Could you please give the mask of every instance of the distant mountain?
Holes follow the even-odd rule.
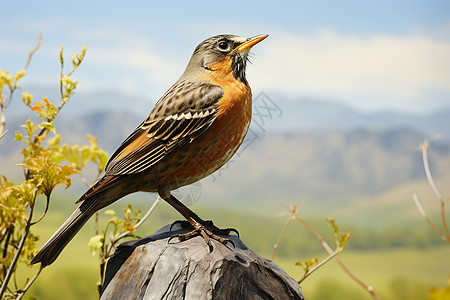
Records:
[[[273,130],[272,126],[279,119],[266,120],[265,127],[259,126],[256,122],[252,125],[248,135],[237,155],[220,171],[205,179],[201,183],[204,196],[219,202],[229,202],[248,197],[249,203],[275,194],[285,199],[296,199],[300,196],[319,201],[329,201],[334,200],[345,201],[354,197],[375,195],[402,184],[424,178],[424,174],[421,155],[417,150],[418,146],[427,136],[423,133],[408,127],[359,128],[309,129]],[[101,147],[112,153],[142,120],[147,113],[143,112],[141,116],[122,110],[105,110],[76,116],[66,109],[56,120],[55,125],[64,138],[63,142],[73,144],[87,144],[86,133],[96,136]],[[0,148],[0,173],[10,173],[3,169],[12,169],[20,160],[20,143],[11,141],[15,130],[18,130],[25,116],[8,119],[9,132]],[[450,178],[450,142],[442,139],[433,142],[430,152],[430,158],[433,174],[438,178]],[[21,169],[14,168],[19,174]]]
[[[358,111],[348,106],[335,102],[313,99],[288,99],[281,97],[279,98],[270,98],[279,108],[282,112],[282,117],[273,122],[272,129],[277,130],[302,129],[325,129],[344,130],[358,128],[384,129],[396,127],[410,128],[430,136],[441,134],[444,139],[450,140],[450,107],[435,112],[420,114],[410,114],[390,111],[367,113]]]
[[[301,196],[320,201],[345,201],[357,196],[368,196],[377,194],[408,182],[425,179],[421,154],[418,150],[419,144],[425,139],[424,135],[408,128],[392,128],[390,129],[353,129],[344,131],[320,130],[296,131],[277,133],[267,133],[249,146],[231,166],[234,176],[224,173],[225,186],[241,186],[243,178],[250,187],[258,186],[258,190],[264,190],[260,195],[273,193],[289,199]],[[450,143],[443,141],[433,143],[429,153],[433,173],[436,178],[450,178]],[[256,192],[248,190],[249,195]]]
[[[450,194],[450,145],[449,130],[450,110],[421,115],[402,114],[394,112],[363,113],[341,104],[311,99],[288,100],[282,97],[275,98],[264,94],[255,94],[253,123],[241,148],[231,161],[217,172],[199,182],[176,191],[176,196],[189,205],[196,203],[218,210],[226,206],[246,211],[276,214],[284,210],[275,199],[287,202],[295,202],[301,199],[300,212],[306,218],[329,215],[337,217],[340,222],[347,222],[375,227],[396,226],[417,226],[423,224],[410,196],[417,192],[430,217],[437,213],[438,206],[426,180],[421,154],[418,150],[420,142],[438,132],[443,133],[443,138],[432,141],[429,156],[431,171],[444,196]],[[73,100],[62,110],[55,123],[58,132],[62,134],[64,143],[86,145],[86,132],[97,137],[99,145],[111,154],[145,117],[153,105],[142,97],[131,97],[111,92],[94,95],[76,94]],[[26,111],[21,103],[17,102],[7,110],[7,128],[9,132],[0,142],[0,173],[15,181],[23,177],[22,170],[16,166],[21,160],[21,143],[12,141],[15,132],[26,119],[34,114]],[[86,188],[75,175],[73,179],[73,187],[67,200],[71,205]],[[136,199],[149,200],[156,196],[139,194],[127,200],[135,204]],[[84,175],[89,180],[96,176],[95,168],[88,168]],[[127,101],[128,105],[123,109],[122,101]]]
[[[430,151],[430,158],[433,174],[438,178],[450,178],[450,109],[423,115],[402,114],[393,112],[363,113],[337,103],[307,99],[289,100],[282,97],[275,98],[265,94],[255,94],[253,122],[247,137],[237,155],[222,169],[200,183],[204,196],[220,202],[229,202],[248,197],[249,203],[277,195],[285,199],[296,199],[300,196],[319,201],[347,200],[357,196],[371,196],[403,184],[424,178],[421,156],[417,149],[423,140],[438,132],[445,137],[434,142]],[[111,92],[97,95],[76,95],[56,119],[55,126],[64,138],[63,142],[71,144],[87,144],[85,133],[98,137],[98,144],[111,154],[145,117],[153,105],[141,98]],[[21,161],[20,148],[22,144],[12,141],[14,133],[27,118],[24,108],[16,101],[16,107],[8,108],[7,123],[8,135],[3,138],[0,147],[0,172],[19,177],[21,171],[15,165]],[[128,101],[129,105],[123,108],[122,101]]]
[[[422,114],[414,114],[389,111],[368,113],[359,111],[339,102],[304,97],[300,98],[287,97],[281,94],[267,94],[254,91],[254,112],[259,113],[253,119],[254,123],[268,121],[264,126],[264,130],[275,130],[279,131],[311,129],[322,129],[343,130],[359,128],[382,129],[397,127],[410,128],[430,136],[442,133],[442,138],[450,141],[450,100],[448,107],[431,113],[426,111]],[[125,94],[114,90],[105,90],[94,93],[87,93],[77,92],[64,110],[64,114],[76,117],[111,111],[134,114],[137,124],[147,115],[158,99],[157,97]],[[52,88],[32,87],[27,90],[35,95],[35,100],[39,100],[45,96],[54,101],[59,100],[59,88],[56,86]],[[14,116],[23,111],[23,106],[20,101],[18,92],[15,103],[8,108],[8,115]],[[261,116],[266,116],[266,120],[261,119]]]

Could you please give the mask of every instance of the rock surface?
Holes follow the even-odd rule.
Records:
[[[170,232],[170,225],[165,226],[150,236],[121,244],[108,262],[101,299],[251,299],[304,299],[299,284],[283,270],[272,262],[257,255],[251,250],[247,248],[237,236],[231,235],[225,237],[233,241],[234,247],[230,242],[225,245],[212,240],[213,249],[212,253],[202,237],[196,237],[180,243],[176,237],[168,243],[169,238],[173,235],[191,231],[175,224]]]

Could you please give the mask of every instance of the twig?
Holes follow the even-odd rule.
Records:
[[[98,210],[95,214],[94,230],[95,235],[98,235],[98,222],[99,218],[99,214]]]
[[[4,245],[3,254],[3,258],[5,258],[7,254],[8,251],[7,250],[9,246],[9,242],[12,235],[14,231],[14,226],[13,226],[6,228],[7,232],[7,234],[5,231],[6,237],[6,239]],[[3,265],[3,276],[5,277],[7,272],[6,265]],[[4,236],[3,233],[2,236]]]
[[[356,282],[370,293],[374,299],[378,300],[382,300],[381,299],[375,292],[372,286],[367,285],[363,282],[355,275],[350,271],[340,259],[336,257],[335,259],[336,261],[347,274]]]
[[[4,299],[2,298],[6,290],[8,284],[11,277],[14,272],[15,267],[18,261],[19,257],[21,253],[27,237],[28,236],[31,225],[31,221],[33,214],[34,209],[34,205],[36,198],[36,194],[32,203],[30,206],[30,214],[25,228],[17,249],[7,273],[5,277],[2,285],[0,291],[0,299]]]
[[[377,295],[373,289],[373,287],[366,284],[362,281],[348,269],[345,265],[339,258],[335,257],[336,256],[331,248],[323,238],[305,221],[301,218],[297,216],[297,218],[296,219],[306,226],[315,237],[317,238],[329,255],[334,257],[334,259],[339,265],[349,276],[351,278],[359,285],[370,293],[374,299],[378,300],[382,299]],[[336,253],[337,254],[340,252]]]
[[[295,219],[295,217],[297,214],[299,205],[297,204],[299,203],[294,204],[290,204],[286,203],[277,197],[276,200],[289,211],[290,215],[288,219],[286,221],[275,244],[274,244],[272,253],[271,260],[273,260],[277,249],[286,230],[288,225],[291,221]]]
[[[6,129],[4,132],[4,130],[6,123],[6,112],[5,114],[6,106],[4,101],[4,97],[3,97],[0,92],[0,139],[7,133]]]
[[[443,202],[442,197],[432,177],[429,165],[428,158],[428,151],[427,151],[430,145],[430,141],[429,140],[425,140],[420,146],[420,147],[422,154],[424,167],[426,175],[426,176],[433,191],[440,202]]]
[[[297,215],[298,209],[298,205],[291,205],[289,206],[283,203],[282,203],[290,212],[289,218],[285,224],[283,228],[282,233],[286,230],[287,225],[291,219],[295,219],[304,225],[316,238],[320,242],[324,249],[328,252],[329,256],[324,261],[307,273],[308,277],[310,275],[326,262],[332,259],[334,259],[340,266],[354,281],[368,292],[370,293],[373,298],[377,300],[382,300],[375,292],[372,286],[367,285],[363,282],[346,267],[343,262],[335,256],[341,252],[342,252],[342,247],[339,251],[339,247],[335,252],[331,248],[318,232],[313,229],[306,221]],[[272,261],[273,259],[276,247],[274,245],[274,252],[272,256]],[[282,235],[281,233],[279,239],[276,245],[277,246]],[[299,282],[303,281],[305,279],[301,279]]]
[[[85,177],[80,173],[79,176],[80,176],[80,180],[81,180],[83,184],[87,186],[88,189],[90,186]]]
[[[433,191],[437,198],[440,203],[441,216],[443,228],[444,228],[445,234],[440,231],[431,221],[426,214],[423,208],[420,203],[418,198],[416,194],[413,195],[413,198],[418,209],[420,213],[425,219],[428,223],[438,234],[444,241],[450,243],[450,234],[449,229],[447,225],[445,209],[445,201],[442,197],[440,192],[435,183],[431,173],[429,164],[428,155],[428,150],[430,146],[430,140],[426,139],[421,145],[420,143],[420,149],[422,153],[423,162],[424,168],[428,182]]]
[[[43,268],[41,264],[38,271],[35,275],[27,284],[22,290],[18,291],[19,295],[17,296],[16,300],[20,300],[28,290],[40,274]]]
[[[10,91],[10,93],[8,99],[5,98],[7,97],[0,97],[0,111],[1,109],[0,116],[0,140],[6,133],[7,132],[3,130],[6,124],[6,109],[10,104],[12,100],[13,94],[17,87],[16,86],[17,81],[15,81],[13,85],[9,87]],[[31,61],[33,54],[37,51],[41,44],[41,33],[38,33],[38,40],[34,48],[29,53],[27,61],[23,70],[24,71],[27,69]],[[0,95],[2,95],[1,91]]]
[[[446,233],[447,241],[450,242],[450,236],[449,229],[447,225],[446,219],[445,208],[445,203],[443,200],[441,203],[441,216],[444,229]]]
[[[304,275],[298,282],[299,284],[312,274],[314,272],[325,264],[329,261],[334,258],[341,252],[342,252],[343,248],[337,248],[336,250],[325,259],[315,266]]]
[[[1,139],[5,136],[8,131],[9,130],[5,130],[4,132],[0,134],[0,139]]]
[[[287,220],[284,225],[276,242],[273,247],[273,251],[272,253],[271,260],[273,260],[278,246],[284,234],[285,230],[286,230],[288,225],[291,221],[295,219],[295,217],[290,216]]]
[[[63,82],[64,75],[63,71],[64,67],[63,48],[63,46],[62,45],[59,52],[61,68],[60,73],[60,91],[61,101],[60,105],[56,108],[56,112],[55,117],[59,114],[60,111],[66,103],[68,103],[69,98],[73,95],[70,94],[66,95],[65,92]],[[77,61],[77,65],[74,64],[72,70],[65,76],[69,76],[73,74],[74,72],[79,66],[84,58],[85,51],[85,47],[83,47],[82,49],[82,53],[79,57],[77,52],[74,58],[75,59],[76,57]],[[44,127],[38,134],[35,140],[36,141],[38,136],[39,137],[45,134],[48,130]],[[68,98],[65,101],[64,98]],[[49,121],[54,121],[52,120],[46,120]]]
[[[110,243],[106,244],[106,238],[110,222],[108,222],[106,228],[103,232],[103,242],[102,249],[100,255],[101,262],[100,263],[100,278],[97,284],[97,288],[100,296],[102,287],[104,280],[104,275],[105,271],[106,263],[117,243],[123,238],[131,236],[131,231],[126,231],[118,235],[117,234],[117,228],[116,226],[110,236]],[[161,198],[160,199],[159,195],[152,205],[145,214],[134,227],[136,229],[140,227],[144,223],[154,210],[159,202],[160,202]],[[96,234],[98,234],[98,230],[96,227]]]
[[[330,255],[334,252],[333,251],[319,233],[312,228],[305,220],[296,215],[295,218],[295,219],[303,224],[316,238]]]
[[[447,238],[431,221],[426,214],[426,213],[421,205],[417,195],[415,193],[413,196],[413,199],[421,215],[427,222],[432,228],[441,238],[442,239],[447,242],[450,242]]]
[[[134,226],[135,229],[139,228],[146,220],[151,214],[156,207],[159,202],[160,202],[161,198],[161,197],[158,196],[157,198],[149,209],[139,222]],[[126,236],[131,233],[130,231],[126,231],[118,236],[116,240],[118,241]]]
[[[35,46],[30,52],[28,56],[28,59],[25,65],[24,69],[27,69],[31,61],[32,57],[36,51],[37,51],[41,44],[42,37],[41,33],[38,33],[38,40]]]
[[[50,199],[50,195],[47,195],[46,200],[46,205],[45,209],[43,213],[37,221],[31,223],[31,225],[34,225],[42,220],[45,216],[48,211]]]

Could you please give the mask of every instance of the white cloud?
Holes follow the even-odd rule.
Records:
[[[85,90],[98,90],[100,85],[103,88],[113,88],[131,94],[139,94],[147,96],[158,97],[176,80],[183,70],[182,62],[180,62],[178,57],[171,57],[159,49],[161,45],[161,41],[154,37],[148,36],[122,29],[112,28],[96,28],[98,29],[87,31],[81,31],[75,34],[75,40],[88,44],[85,64],[83,62],[84,77],[82,80]]]
[[[329,30],[307,35],[295,35],[271,36],[261,48],[263,53],[258,56],[255,63],[256,67],[252,67],[251,75],[257,89],[270,89],[284,91],[290,94],[331,95],[341,99],[343,95],[356,94],[369,94],[384,95],[386,99],[399,99],[415,101],[433,91],[438,91],[442,93],[450,93],[450,30],[444,39],[441,28],[440,38],[421,35],[401,36],[375,35],[367,37],[358,37],[341,34]]]
[[[159,55],[144,47],[131,47],[129,48],[121,48],[109,49],[99,48],[91,49],[89,53],[89,58],[94,64],[98,65],[107,66],[127,70],[124,72],[139,73],[150,80],[154,83],[163,84],[167,84],[168,80],[173,80],[173,73],[180,68],[173,62],[166,59],[161,55]],[[127,74],[117,74],[118,77]]]
[[[254,64],[249,66],[248,76],[254,92],[271,90],[290,95],[300,96],[304,95],[342,101],[366,110],[380,109],[421,110],[424,105],[436,107],[450,101],[450,24],[432,29],[413,28],[411,34],[402,36],[383,34],[364,36],[356,36],[330,30],[322,30],[305,34],[293,34],[269,25],[258,26],[252,25],[217,23],[208,25],[202,24],[193,24],[184,27],[184,35],[174,38],[167,34],[148,34],[114,26],[87,28],[56,34],[59,27],[52,27],[54,32],[43,34],[43,43],[30,68],[30,80],[40,83],[54,82],[59,73],[57,51],[63,42],[67,60],[86,43],[88,47],[86,60],[75,76],[84,90],[96,90],[114,87],[123,91],[157,98],[180,76],[195,45],[207,36],[228,31],[249,35],[268,32],[270,37],[252,50]],[[10,58],[3,67],[13,70],[18,68],[11,63],[18,61],[21,67],[28,50],[33,44],[34,38],[23,40],[15,38],[0,45],[0,54]],[[31,76],[34,68],[39,68],[39,76]],[[51,26],[44,23],[43,28]]]

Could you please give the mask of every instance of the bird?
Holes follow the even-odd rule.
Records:
[[[182,75],[157,102],[145,120],[127,137],[110,158],[106,166],[104,175],[83,194],[76,203],[80,205],[49,239],[32,259],[31,264],[41,263],[41,267],[45,267],[53,263],[64,248],[94,213],[127,195],[138,191],[156,193],[180,213],[193,226],[193,231],[177,237],[182,241],[198,235],[202,236],[210,246],[210,238],[226,244],[227,240],[217,235],[236,231],[231,228],[219,229],[210,221],[205,221],[172,195],[171,191],[193,183],[213,173],[229,161],[242,143],[250,125],[252,113],[252,92],[246,77],[246,68],[251,48],[266,38],[267,34],[247,38],[229,34],[221,34],[206,39],[196,47]]]

